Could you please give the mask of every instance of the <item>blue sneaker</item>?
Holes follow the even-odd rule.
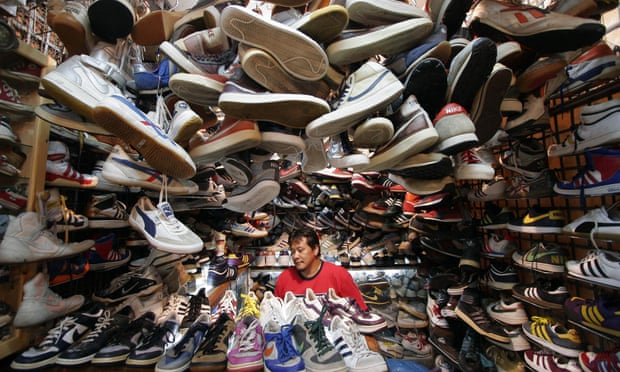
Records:
[[[145,67],[144,64],[135,64],[133,69],[134,75],[134,80],[128,82],[128,87],[143,94],[155,93],[157,90],[161,90],[168,87],[168,83],[171,76],[179,71],[176,65],[171,62],[167,57],[164,57],[154,70],[150,70]]]
[[[210,327],[210,315],[205,313],[199,316],[185,333],[180,341],[172,347],[168,348],[165,354],[160,358],[155,367],[155,371],[183,371],[189,368],[192,359],[202,342],[203,338]]]
[[[558,194],[568,196],[599,196],[620,193],[620,150],[605,148],[598,149],[585,152],[586,164],[571,181],[560,181],[556,183],[553,189]]]

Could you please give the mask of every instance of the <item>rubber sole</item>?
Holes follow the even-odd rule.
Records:
[[[513,75],[511,70],[503,66],[494,69],[491,74],[477,93],[472,104],[471,114],[471,118],[476,128],[476,135],[480,143],[486,143],[496,132],[501,126],[503,120],[503,116],[501,112],[501,105],[504,97],[509,87]]]
[[[224,87],[224,83],[220,81],[204,76],[188,73],[176,73],[169,79],[169,86],[172,91],[184,100],[192,104],[207,106],[212,105],[217,105],[221,93]]]

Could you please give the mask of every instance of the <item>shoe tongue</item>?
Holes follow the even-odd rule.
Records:
[[[160,202],[157,206],[160,211],[167,217],[170,218],[174,218],[174,212],[172,208],[168,202],[166,201],[162,202]]]

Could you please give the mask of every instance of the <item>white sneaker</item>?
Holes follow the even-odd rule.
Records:
[[[11,216],[10,221],[5,233],[4,238],[0,244],[0,262],[5,263],[18,263],[31,262],[75,255],[87,250],[93,246],[95,242],[92,240],[85,240],[81,242],[68,243],[64,243],[42,225],[36,212],[25,212],[16,217]]]
[[[92,175],[98,178],[98,183],[94,188],[95,190],[121,193],[126,192],[133,193],[137,193],[141,191],[141,187],[132,187],[124,186],[114,183],[107,181],[102,175],[103,167],[105,162],[102,160],[98,160],[95,164],[94,168],[91,172]],[[113,149],[109,150],[113,152]]]
[[[468,200],[472,202],[478,202],[493,201],[503,199],[506,197],[506,187],[507,187],[505,179],[501,176],[497,176],[491,181],[487,183],[484,183],[478,187],[480,188],[474,190],[470,190],[467,194]]]
[[[283,306],[283,301],[281,298],[274,296],[272,291],[265,291],[263,295],[263,299],[260,303],[259,316],[259,320],[263,328],[271,320],[275,321],[279,326],[284,325],[285,321],[284,316],[282,312]]]
[[[183,143],[193,136],[203,124],[202,118],[195,112],[191,108],[185,101],[180,100],[175,103],[172,119],[168,136],[178,143]]]
[[[469,149],[461,152],[455,155],[454,158],[455,165],[454,170],[455,180],[491,180],[495,175],[495,169],[487,162],[473,149]]]
[[[96,228],[111,229],[127,227],[128,225],[128,214],[126,205],[117,199],[115,193],[109,193],[111,194],[97,195],[92,195],[88,203],[87,208],[88,226],[91,228]]]
[[[163,185],[163,175],[158,171],[154,169],[147,163],[134,160],[128,156],[121,146],[115,145],[113,150],[108,156],[103,166],[102,173],[103,178],[108,181],[119,185],[139,187],[159,191]],[[198,186],[194,181],[167,177],[167,191],[171,194],[191,194],[199,190]]]
[[[197,235],[178,220],[175,217],[172,209],[168,203],[164,201],[160,201],[158,205],[154,206],[149,198],[145,196],[139,199],[132,209],[129,218],[129,223],[133,228],[142,233],[150,244],[156,248],[171,253],[187,254],[200,252],[203,247],[203,243],[199,236]]]
[[[28,327],[44,323],[49,320],[64,316],[80,308],[86,299],[81,295],[74,295],[64,299],[54,292],[49,287],[49,279],[44,273],[38,273],[31,279],[24,284],[24,288],[23,300],[20,304],[13,320],[14,327]]]
[[[266,230],[260,230],[256,228],[251,224],[247,222],[243,223],[234,222],[231,226],[231,231],[232,235],[252,238],[256,238],[256,239],[265,237],[269,234]]]
[[[48,147],[48,152],[46,164],[46,184],[51,185],[66,187],[91,188],[96,186],[98,182],[97,177],[90,175],[81,173],[74,169],[69,161],[70,157],[70,153],[67,145],[59,141],[50,141]]]

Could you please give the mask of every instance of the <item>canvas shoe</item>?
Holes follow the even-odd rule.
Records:
[[[194,176],[196,172],[195,164],[185,150],[170,138],[140,110],[122,96],[116,95],[107,97],[94,110],[95,122],[118,136],[137,149],[154,168],[173,177],[186,178]]]
[[[546,152],[542,143],[538,140],[529,138],[531,139],[522,139],[512,145],[511,149],[504,152],[502,156],[499,159],[500,164],[505,168],[530,178],[530,179],[538,177],[543,170],[548,168]]]
[[[567,256],[567,250],[560,248],[557,244],[540,241],[533,243],[530,249],[525,252],[521,252],[515,251],[512,256],[513,262],[518,266],[537,271],[549,273],[561,273],[565,271],[565,264]]]
[[[3,239],[0,245],[0,261],[6,263],[17,263],[32,262],[46,259],[59,258],[78,254],[87,250],[94,245],[94,240],[86,240],[79,242],[64,243],[43,225],[41,224],[39,216],[34,212],[25,212],[15,217],[11,217]]]
[[[235,57],[235,47],[226,36],[221,27],[213,27],[197,31],[177,40],[172,41],[163,41],[160,45],[160,51],[171,59],[182,71],[193,74],[215,74],[220,72],[232,63]]]
[[[547,150],[548,156],[559,156],[577,154],[581,153],[589,149],[598,147],[603,145],[617,143],[620,139],[617,135],[618,131],[615,118],[620,114],[620,99],[614,99],[601,103],[583,107],[580,113],[582,124],[577,126],[561,144],[553,144],[549,146]]]
[[[493,302],[486,306],[486,310],[490,317],[504,324],[515,326],[520,326],[528,321],[528,317],[524,307],[523,303],[507,297],[502,297],[500,300]]]
[[[75,311],[81,307],[86,299],[81,295],[75,295],[65,298],[63,298],[49,288],[49,279],[47,275],[39,272],[25,283],[23,287],[23,296],[22,301],[19,306],[13,319],[13,326],[18,327],[29,327],[40,324],[50,320],[64,316]]]
[[[119,248],[116,236],[116,234],[112,232],[97,239],[93,247],[88,251],[87,256],[91,271],[104,271],[114,269],[124,265],[130,261],[131,257],[131,250],[124,248]]]
[[[396,128],[394,136],[384,145],[378,148],[370,158],[370,165],[359,167],[368,170],[372,169],[377,170],[388,169],[400,164],[402,160],[428,149],[434,145],[438,140],[439,136],[430,119],[424,110],[416,100],[415,96],[411,95],[407,99],[401,106],[393,118]]]
[[[218,101],[218,105],[224,113],[240,119],[263,120],[277,123],[292,128],[303,128],[310,122],[330,112],[329,104],[323,99],[308,94],[288,93],[270,93],[249,78],[242,69],[238,68],[233,75],[225,84]]]
[[[539,8],[527,5],[514,5],[509,3],[491,0],[486,0],[478,3],[473,9],[469,26],[476,34],[488,36],[498,40],[515,40],[530,48],[543,53],[550,53],[567,51],[590,45],[601,39],[605,32],[604,26],[600,22],[584,18],[575,17],[559,13],[549,12]]]
[[[484,85],[487,78],[491,73],[495,64],[497,52],[495,44],[492,40],[484,37],[480,37],[471,42],[453,58],[450,64],[447,80],[447,89],[445,98],[445,102],[458,104],[464,108],[468,112],[472,111],[472,105],[475,97],[480,88]]]
[[[198,186],[195,182],[171,177],[167,177],[152,167],[146,162],[142,162],[132,159],[123,149],[120,145],[115,145],[103,164],[101,175],[106,180],[114,184],[123,185],[130,188],[135,187],[140,187],[158,191],[165,186],[169,194],[191,194],[198,191]]]
[[[591,251],[586,256],[579,260],[570,260],[566,261],[566,268],[569,275],[584,280],[614,287],[620,287],[620,278],[616,273],[615,269],[620,265],[620,255],[612,251],[595,249]]]
[[[88,226],[92,228],[121,228],[129,225],[127,221],[128,215],[126,205],[122,202],[116,199],[116,194],[112,193],[113,194],[92,195],[86,207],[86,215],[88,218]]]
[[[493,135],[501,126],[503,122],[503,115],[501,111],[501,105],[510,85],[513,75],[511,69],[499,63],[496,63],[485,81],[476,94],[471,109],[471,117],[476,129],[476,133],[480,143],[484,143],[491,139]]]
[[[197,235],[178,220],[177,220],[171,207],[166,201],[160,201],[157,206],[153,205],[151,201],[148,197],[144,196],[139,199],[133,207],[128,220],[131,226],[146,237],[150,244],[158,249],[172,253],[178,253],[185,254],[199,252],[203,247],[203,243],[199,236]]]
[[[199,140],[194,142],[190,141],[190,155],[196,163],[211,163],[219,160],[227,155],[235,153],[258,146],[261,140],[261,135],[258,125],[255,121],[226,118],[216,133],[206,138],[204,136]]]
[[[342,356],[349,371],[359,371],[378,368],[380,370],[387,370],[387,365],[383,358],[379,353],[370,350],[365,339],[358,329],[353,321],[339,316],[334,316],[325,330],[325,334],[327,338],[334,346]]]
[[[102,304],[95,304],[82,312],[77,312],[67,316],[57,322],[54,327],[49,330],[42,342],[20,353],[11,363],[11,368],[17,370],[30,370],[40,368],[54,364],[59,354],[64,351],[80,339],[87,331],[93,327],[99,317],[103,314],[104,310]]]
[[[559,281],[539,279],[535,282],[530,284],[518,284],[513,287],[512,292],[514,297],[526,302],[534,304],[536,306],[544,308],[562,309],[564,305],[564,301],[569,297],[569,294],[566,287]]]
[[[51,141],[48,145],[48,152],[46,164],[46,184],[51,185],[69,187],[87,188],[96,186],[98,182],[98,178],[88,174],[77,172],[70,163],[70,153],[67,145],[59,141]]]
[[[403,20],[391,24],[362,29],[355,29],[345,30],[327,46],[326,51],[330,64],[338,66],[346,65],[367,60],[371,57],[378,54],[393,55],[409,50],[424,40],[431,34],[433,25],[429,18],[422,17]],[[415,38],[410,36],[415,34]]]
[[[617,168],[617,164],[620,153],[617,149],[599,148],[600,149],[590,150],[585,153],[586,163],[578,172],[571,181],[560,181],[556,183],[553,189],[557,194],[568,196],[576,196],[580,195],[593,196],[612,194],[619,192],[619,185]]]
[[[220,19],[222,30],[231,38],[248,45],[263,49],[273,56],[287,71],[297,78],[312,81],[321,79],[327,73],[328,63],[327,56],[319,44],[301,32],[272,20],[263,18],[255,12],[240,6],[234,5],[225,8],[222,12]],[[286,48],[280,46],[295,44],[297,47],[294,53]]]
[[[166,371],[173,371],[184,370],[188,368],[194,355],[201,343],[205,335],[210,329],[210,314],[201,314],[192,324],[188,330],[184,333],[182,338],[174,345],[166,350],[165,354],[160,358],[155,367],[155,371],[161,372]]]
[[[544,351],[526,350],[523,356],[526,365],[535,370],[548,372],[555,371],[578,372],[581,370],[576,359],[570,359],[560,355],[554,355]]]
[[[217,105],[219,96],[223,90],[225,84],[229,77],[227,72],[223,70],[222,74],[209,74],[203,73],[199,74],[179,72],[171,76],[168,85],[172,92],[182,99],[191,104],[198,105]]]
[[[223,314],[213,321],[213,322],[202,343],[192,358],[190,365],[190,369],[225,369],[227,364],[227,358],[228,344],[231,337],[234,332],[236,327],[235,323],[228,314]]]
[[[201,128],[203,124],[203,119],[195,112],[191,108],[185,101],[180,100],[175,103],[169,130],[168,132],[168,136],[178,143],[183,143],[193,136],[197,130]]]
[[[307,136],[315,138],[327,137],[341,133],[354,125],[370,113],[383,108],[397,98],[404,88],[402,84],[389,70],[375,62],[366,62],[348,77],[339,97],[338,102],[334,104],[333,111],[320,116],[307,124],[306,131]]]
[[[566,357],[577,358],[582,350],[582,342],[578,332],[574,329],[568,329],[553,318],[532,316],[531,320],[522,326],[524,333],[529,339],[541,345]]]
[[[467,112],[463,107],[456,103],[449,103],[442,108],[437,116],[433,119],[433,123],[439,135],[438,141],[435,147],[435,151],[443,153],[447,155],[451,155],[473,147],[478,143],[478,138],[475,133],[475,127]]]
[[[93,113],[96,106],[102,101],[104,97],[115,94],[122,94],[122,92],[108,77],[108,73],[121,72],[114,69],[111,64],[99,61],[93,58],[83,58],[79,55],[75,55],[57,66],[55,70],[51,71],[42,78],[41,82],[47,93],[59,102],[68,107],[76,113],[84,117],[90,122],[95,122]]]
[[[161,289],[163,285],[160,275],[154,267],[146,267],[140,270],[127,272],[113,279],[107,287],[93,293],[92,298],[96,301],[110,304],[119,302],[127,299],[133,297],[147,296]]]

